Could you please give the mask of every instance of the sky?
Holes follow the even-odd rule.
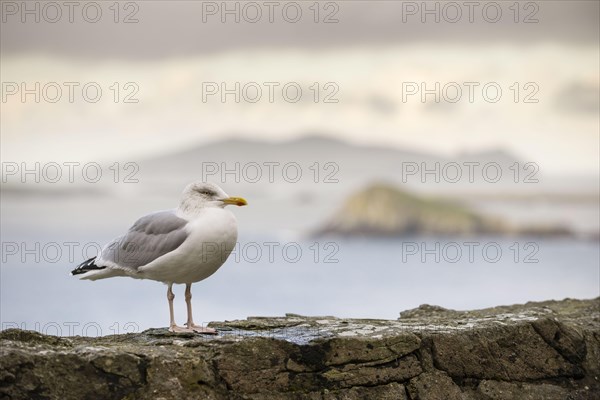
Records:
[[[526,161],[538,162],[544,172],[556,174],[598,174],[600,61],[597,2],[520,2],[482,2],[473,9],[436,2],[407,2],[363,1],[320,2],[281,2],[271,10],[262,2],[176,2],[150,1],[121,3],[117,9],[103,2],[70,9],[62,2],[53,8],[40,4],[25,11],[19,2],[2,2],[1,69],[2,86],[1,153],[3,160],[111,161],[144,158],[231,137],[260,140],[284,140],[298,136],[320,134],[356,143],[381,145],[442,154],[495,149],[506,149]]]

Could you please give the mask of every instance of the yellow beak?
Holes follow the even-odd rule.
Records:
[[[248,204],[246,200],[244,198],[240,197],[229,197],[222,200],[223,202],[224,203],[228,205],[245,206]]]

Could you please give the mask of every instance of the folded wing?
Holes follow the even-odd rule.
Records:
[[[136,272],[141,267],[148,264],[162,256],[175,250],[185,241],[188,235],[185,229],[187,221],[175,215],[174,211],[162,211],[147,215],[137,220],[125,235],[114,240],[103,248],[100,256],[96,261],[96,265]]]

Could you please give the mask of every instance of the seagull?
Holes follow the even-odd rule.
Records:
[[[216,272],[224,263],[234,248],[237,240],[237,222],[233,213],[225,209],[226,205],[246,206],[246,200],[240,197],[230,197],[218,186],[211,183],[195,182],[186,186],[182,194],[179,206],[175,209],[155,212],[139,218],[126,233],[104,246],[96,257],[90,258],[76,267],[71,273],[82,279],[93,280],[124,276],[140,279],[149,279],[162,282],[168,285],[167,294],[170,316],[169,331],[174,332],[192,332],[208,334],[217,334],[214,329],[195,325],[192,317],[191,290],[192,283],[202,281]],[[174,295],[172,289],[173,284],[186,284],[185,299],[187,307],[187,320],[186,327],[177,326],[174,317],[173,305]]]

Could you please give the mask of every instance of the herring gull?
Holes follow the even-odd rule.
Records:
[[[167,296],[170,315],[170,323],[169,330],[173,332],[191,332],[216,334],[215,330],[194,324],[192,316],[191,297],[191,285],[210,276],[220,268],[233,250],[237,239],[237,222],[233,213],[224,208],[228,205],[244,206],[248,204],[242,197],[230,197],[218,186],[210,183],[196,182],[188,185],[183,192],[178,208],[170,210],[151,213],[138,219],[126,233],[104,246],[98,255],[78,265],[71,273],[83,279],[95,280],[120,276],[160,281],[168,285]],[[174,319],[173,303],[174,295],[172,289],[173,284],[186,284],[185,297],[187,308],[187,318],[186,327],[177,326]]]

